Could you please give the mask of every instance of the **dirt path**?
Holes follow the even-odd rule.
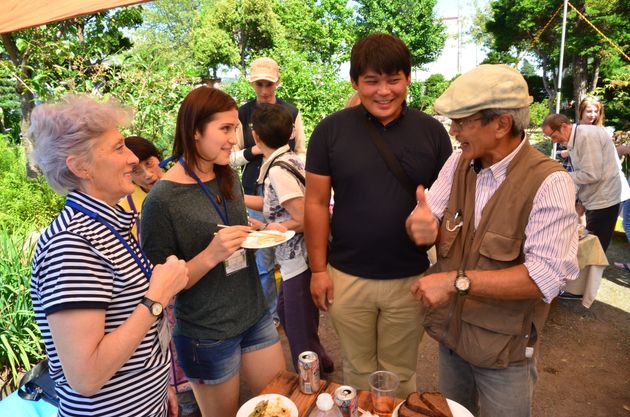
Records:
[[[576,416],[601,417],[630,417],[630,273],[609,266],[604,273],[604,277],[597,299],[589,310],[584,308],[579,301],[557,300],[552,305],[552,309],[543,334],[541,357],[538,365],[539,377],[535,390],[534,417],[572,417]],[[421,342],[418,363],[418,387],[422,390],[435,390],[437,386],[437,343],[426,335]],[[321,335],[329,353],[335,362],[336,371],[327,378],[336,382],[342,382],[341,355],[338,339],[327,318],[323,315],[320,327]],[[616,232],[607,254],[610,261],[630,261],[630,246],[622,234]],[[286,341],[283,335],[286,356]]]

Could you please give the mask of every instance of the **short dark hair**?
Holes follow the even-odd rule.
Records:
[[[406,77],[409,77],[411,73],[411,56],[408,48],[402,40],[393,36],[382,33],[373,33],[358,40],[352,48],[350,62],[350,78],[356,83],[361,75],[365,74],[368,70],[372,70],[381,74],[395,74],[402,70]]]
[[[544,120],[542,124],[542,128],[547,127],[547,126],[553,130],[558,130],[564,124],[572,124],[566,115],[560,114],[549,114]]]
[[[159,160],[163,159],[161,153],[155,146],[152,142],[140,136],[130,136],[125,138],[125,145],[138,157],[139,161],[144,161],[148,159],[153,156]]]
[[[252,116],[252,127],[263,143],[268,147],[272,149],[277,149],[287,144],[291,136],[293,129],[293,118],[291,112],[285,106],[277,104],[264,104],[256,106]]]
[[[217,113],[233,110],[237,110],[237,105],[233,98],[224,92],[206,85],[202,85],[192,90],[184,99],[180,106],[177,117],[173,147],[173,156],[183,156],[188,166],[192,168],[197,166],[198,162],[201,158],[196,147],[195,133],[203,134],[209,122],[213,121]],[[228,200],[232,200],[236,197],[233,192],[233,187],[236,180],[236,175],[229,164],[225,166],[214,164],[214,171],[220,182],[220,191]]]

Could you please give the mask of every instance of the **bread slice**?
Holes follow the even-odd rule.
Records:
[[[421,400],[429,407],[435,417],[453,417],[452,413],[444,395],[438,392],[423,392],[420,396]]]
[[[405,403],[404,402],[398,410],[398,417],[434,417],[431,415],[429,415],[421,413],[414,411],[407,407]]]
[[[416,392],[413,392],[408,395],[406,399],[405,404],[409,409],[417,413],[420,413],[427,416],[432,417],[439,417],[434,415],[433,410],[427,406],[423,400],[420,393]]]

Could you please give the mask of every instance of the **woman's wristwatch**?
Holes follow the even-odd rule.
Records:
[[[163,314],[163,307],[161,303],[152,300],[146,297],[143,297],[141,304],[147,307],[153,316],[160,318]]]

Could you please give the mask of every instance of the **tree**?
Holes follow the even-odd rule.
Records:
[[[444,24],[435,18],[434,8],[437,0],[357,0],[358,12],[357,24],[359,29],[359,35],[363,36],[376,31],[392,34],[403,40],[411,51],[413,67],[419,67],[436,59],[443,48],[446,40],[446,33]]]
[[[338,65],[348,60],[350,50],[356,37],[356,27],[354,17],[354,8],[350,6],[348,0],[286,0],[276,2],[276,11],[285,30],[285,37],[288,43],[288,48],[305,52],[309,61],[313,62],[330,63]]]
[[[493,51],[514,56],[521,56],[526,52],[532,53],[543,72],[543,81],[552,107],[556,96],[557,74],[561,28],[561,12],[535,43],[534,37],[556,12],[560,2],[551,0],[496,0],[491,3],[491,10],[485,22],[485,28],[488,34],[486,44]],[[574,10],[569,9],[565,51],[565,70],[562,76],[570,75],[573,99],[577,102],[597,87],[601,75],[602,63],[618,55],[614,48],[591,28]],[[627,18],[630,11],[630,3],[626,0],[572,0],[572,4],[608,37],[615,40],[623,50],[627,50],[630,43],[630,39],[627,35],[630,31],[630,22]]]
[[[274,0],[217,0],[204,4],[202,13],[204,17],[199,23],[205,28],[200,31],[212,31],[218,28],[226,33],[238,52],[238,65],[243,74],[252,55],[263,50],[273,48],[276,40],[283,37],[283,30],[278,17],[273,8]],[[221,53],[230,57],[229,47],[221,49]],[[210,62],[214,65],[221,60],[212,58]],[[206,42],[214,42],[211,38]],[[222,42],[228,38],[222,38]]]
[[[0,49],[0,61],[6,72],[10,73],[16,81],[16,92],[21,104],[22,120],[27,121],[35,104],[35,99],[44,100],[71,91],[89,91],[97,85],[107,59],[112,55],[131,47],[131,42],[123,33],[124,29],[136,27],[142,22],[139,7],[131,7],[105,13],[96,14],[2,35],[4,49]]]
[[[137,27],[142,21],[139,7],[130,7],[108,12],[85,16],[52,24],[1,35],[4,49],[0,48],[0,64],[16,81],[16,94],[20,102],[22,130],[24,129],[37,100],[44,100],[70,92],[89,92],[98,87],[107,68],[106,60],[113,54],[131,47],[131,41],[123,34],[123,29]],[[28,177],[36,177],[37,171],[28,159],[27,171]],[[23,142],[28,155],[33,146],[28,139]]]

